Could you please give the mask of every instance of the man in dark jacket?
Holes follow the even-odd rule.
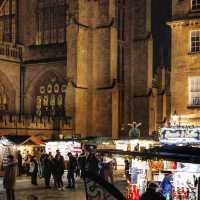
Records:
[[[85,177],[84,176],[85,167],[86,161],[86,157],[84,149],[80,155],[79,154],[78,161],[78,165],[81,171],[81,178]]]
[[[63,157],[59,154],[57,154],[54,160],[54,168],[55,172],[54,172],[56,179],[56,184],[58,188],[58,190],[64,190],[64,187],[62,177],[64,173],[65,167],[64,161]]]
[[[22,156],[20,151],[18,151],[17,154],[18,168],[18,172],[19,176],[21,176],[23,172],[22,169],[23,169],[22,164]]]
[[[73,156],[71,152],[69,152],[68,155],[69,159],[68,166],[68,172],[67,176],[68,180],[68,184],[67,188],[75,188],[75,181],[74,174],[78,166],[77,165],[77,161],[75,157]]]
[[[5,168],[4,178],[3,181],[3,185],[6,190],[6,192],[7,200],[15,200],[15,196],[14,191],[16,181],[17,165],[17,161],[15,161],[13,156],[11,155],[9,155],[8,158],[8,163]]]
[[[44,171],[43,173],[45,181],[45,188],[49,189],[51,188],[50,185],[50,180],[53,168],[53,164],[51,158],[48,154],[45,154],[44,161]]]
[[[99,162],[96,156],[95,157],[95,153],[94,150],[93,150],[89,148],[88,149],[87,151],[89,152],[86,152],[86,158],[85,171],[90,172],[88,173],[99,174],[99,165],[98,167]]]
[[[156,191],[156,190],[158,186],[154,183],[150,183],[146,191],[147,192],[144,192],[140,198],[140,200],[165,200],[165,196],[164,198],[161,193],[157,192]]]

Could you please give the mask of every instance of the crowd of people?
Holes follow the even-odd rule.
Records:
[[[67,188],[75,189],[75,183],[76,177],[84,178],[84,175],[86,171],[92,172],[94,174],[101,175],[106,180],[114,184],[113,175],[113,168],[116,168],[116,162],[113,158],[105,159],[104,155],[97,155],[95,149],[89,148],[85,148],[80,155],[73,155],[70,151],[68,154],[68,161],[66,165],[64,158],[61,154],[59,150],[56,151],[56,155],[54,157],[51,152],[47,153],[43,151],[38,159],[36,156],[27,155],[23,163],[22,161],[22,157],[20,152],[18,152],[16,160],[12,155],[8,155],[8,162],[5,168],[4,181],[4,187],[7,192],[7,200],[15,200],[14,195],[15,181],[18,170],[18,175],[26,174],[26,175],[31,177],[31,184],[37,187],[38,183],[38,177],[44,178],[44,183],[46,189],[54,188],[60,190],[64,190]],[[64,186],[63,179],[64,171],[67,170],[67,181],[68,185]],[[51,184],[51,177],[53,178],[52,185]]]

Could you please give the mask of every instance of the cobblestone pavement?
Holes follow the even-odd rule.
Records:
[[[82,180],[78,180],[76,185],[76,189],[66,189],[63,191],[59,191],[56,189],[45,189],[44,184],[44,180],[42,179],[41,178],[38,182],[38,186],[32,186],[30,183],[30,178],[28,177],[18,178],[17,180],[16,189],[16,200],[85,200],[85,195],[84,186]],[[0,179],[0,200],[5,200],[5,191],[3,191],[2,179]],[[119,182],[118,180],[117,185],[120,188],[125,188],[125,182]],[[66,181],[64,184],[66,185]]]

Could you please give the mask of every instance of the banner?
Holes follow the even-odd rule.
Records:
[[[84,181],[85,183],[86,199],[89,200],[126,200],[122,193],[111,184],[105,180],[101,177],[90,172],[86,172],[85,175]]]

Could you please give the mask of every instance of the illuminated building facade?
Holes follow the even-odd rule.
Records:
[[[155,131],[165,118],[169,117],[169,101],[168,80],[169,75],[167,69],[168,65],[164,56],[166,49],[161,34],[165,32],[166,13],[160,9],[159,1],[139,0],[33,0],[5,0],[1,2],[0,12],[0,98],[1,134],[27,134],[44,135],[49,138],[54,133],[59,133],[70,137],[75,135],[86,136],[111,136],[115,138],[122,136],[127,136],[128,132],[127,124],[133,121],[142,122],[142,133],[147,135]],[[159,22],[156,12],[163,16]]]
[[[177,123],[181,124],[190,125],[199,125],[200,123],[199,119],[200,97],[200,58],[199,54],[200,50],[200,2],[197,0],[186,0],[184,1],[173,1],[172,8],[172,21],[168,24],[171,26],[172,44],[172,55],[171,78],[171,98],[172,108],[171,112],[176,115]]]

